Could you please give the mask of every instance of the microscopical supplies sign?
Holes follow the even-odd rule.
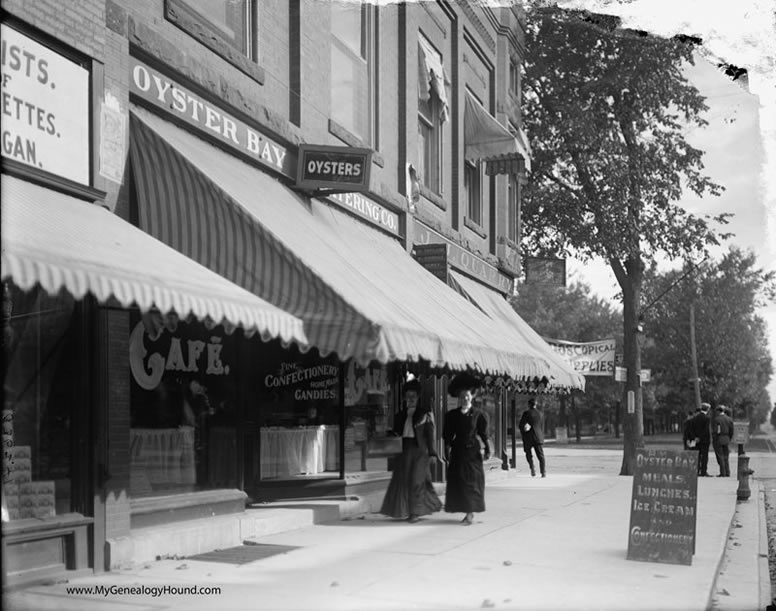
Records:
[[[546,340],[553,349],[571,363],[575,371],[586,376],[613,376],[615,369],[615,339],[607,339],[591,342],[571,342],[560,340]]]
[[[3,23],[0,27],[2,43],[2,157],[84,184],[90,184],[89,165],[90,146],[89,133],[89,73],[85,68]]]

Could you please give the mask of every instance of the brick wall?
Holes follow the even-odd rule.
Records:
[[[128,311],[109,310],[103,312],[105,322],[102,326],[104,353],[101,357],[107,361],[108,383],[105,394],[108,405],[102,407],[107,413],[105,420],[107,431],[107,469],[109,478],[106,484],[105,514],[106,524],[106,537],[110,539],[128,535],[130,528],[130,517],[128,491],[129,487],[130,376],[129,359],[129,315]]]
[[[12,15],[32,25],[81,52],[97,60],[102,62],[105,40],[105,0],[69,0],[65,3],[58,0],[3,0],[2,7]]]

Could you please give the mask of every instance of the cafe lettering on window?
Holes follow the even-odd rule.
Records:
[[[335,365],[324,364],[307,367],[302,367],[299,363],[291,362],[282,362],[275,372],[267,374],[264,379],[264,386],[269,390],[277,389],[282,390],[293,390],[293,397],[295,401],[306,401],[333,400],[337,399],[337,392],[339,380],[339,368]]]
[[[387,371],[384,367],[376,366],[372,366],[365,368],[358,366],[351,360],[345,378],[345,406],[352,406],[367,403],[369,394],[380,395],[384,395],[389,391],[390,387]]]
[[[223,346],[222,338],[211,334],[207,341],[195,338],[183,338],[166,331],[159,334],[161,341],[150,340],[144,322],[139,321],[130,335],[130,367],[134,380],[142,389],[151,390],[158,386],[165,372],[190,373],[213,376],[229,375],[230,365],[222,361]]]
[[[2,157],[84,184],[90,184],[89,165],[90,148],[89,111],[89,72],[81,66],[3,23],[0,27],[2,70],[0,78],[2,83]]]

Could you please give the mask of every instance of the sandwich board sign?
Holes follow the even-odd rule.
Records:
[[[627,559],[651,562],[691,565],[695,549],[697,506],[697,475],[698,453],[693,451],[678,451],[647,449],[637,449],[634,472],[630,514]]]

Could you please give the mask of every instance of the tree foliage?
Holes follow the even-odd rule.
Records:
[[[568,287],[557,287],[522,285],[512,301],[513,307],[527,323],[541,335],[547,338],[582,342],[599,340],[617,335],[621,324],[621,317],[608,302],[591,294],[590,285],[583,282],[574,282]]]
[[[564,254],[571,251],[578,257],[600,257],[608,261],[622,261],[632,254],[649,260],[659,252],[674,258],[718,244],[718,238],[709,221],[725,222],[727,215],[699,218],[676,204],[686,188],[699,195],[720,193],[721,187],[703,175],[702,152],[689,144],[682,135],[687,125],[706,126],[702,114],[707,108],[703,98],[681,73],[683,63],[693,64],[692,46],[677,40],[667,40],[609,27],[589,14],[551,9],[530,11],[523,88],[525,96],[524,121],[533,149],[533,175],[524,195],[523,222],[526,248],[532,252]]]
[[[703,174],[702,152],[686,142],[683,131],[687,126],[703,126],[704,97],[683,77],[682,64],[693,62],[692,46],[677,39],[666,40],[618,28],[618,19],[553,8],[538,8],[528,11],[523,87],[525,96],[524,121],[534,152],[532,177],[524,193],[523,208],[524,247],[527,253],[564,256],[570,253],[581,258],[601,257],[609,263],[622,290],[624,361],[629,373],[624,392],[633,393],[635,410],[626,417],[622,474],[631,474],[636,448],[643,445],[642,396],[638,376],[641,360],[637,331],[644,268],[660,254],[674,258],[705,250],[720,241],[713,221],[726,222],[727,214],[711,218],[692,215],[677,204],[684,192],[718,195],[722,188]]]
[[[768,349],[766,323],[757,313],[758,308],[776,300],[776,274],[758,269],[755,255],[732,247],[720,261],[682,270],[648,274],[645,293],[656,302],[645,313],[645,333],[650,340],[644,355],[645,362],[652,364],[658,390],[658,401],[681,413],[692,403],[688,379],[694,377],[690,364],[689,307],[694,302],[696,343],[701,390],[704,400],[732,407],[737,418],[751,420],[758,425],[766,421],[771,402],[766,389],[773,374],[773,363]]]
[[[594,341],[618,336],[621,325],[621,315],[613,310],[609,303],[591,294],[589,285],[577,281],[568,287],[548,287],[525,285],[520,288],[518,296],[512,299],[512,306],[528,324],[545,338],[581,342]],[[591,376],[586,379],[586,389],[584,395],[576,398],[575,404],[578,409],[587,410],[596,415],[600,421],[606,420],[605,410],[615,405],[619,399],[618,385],[611,376],[601,377]]]

